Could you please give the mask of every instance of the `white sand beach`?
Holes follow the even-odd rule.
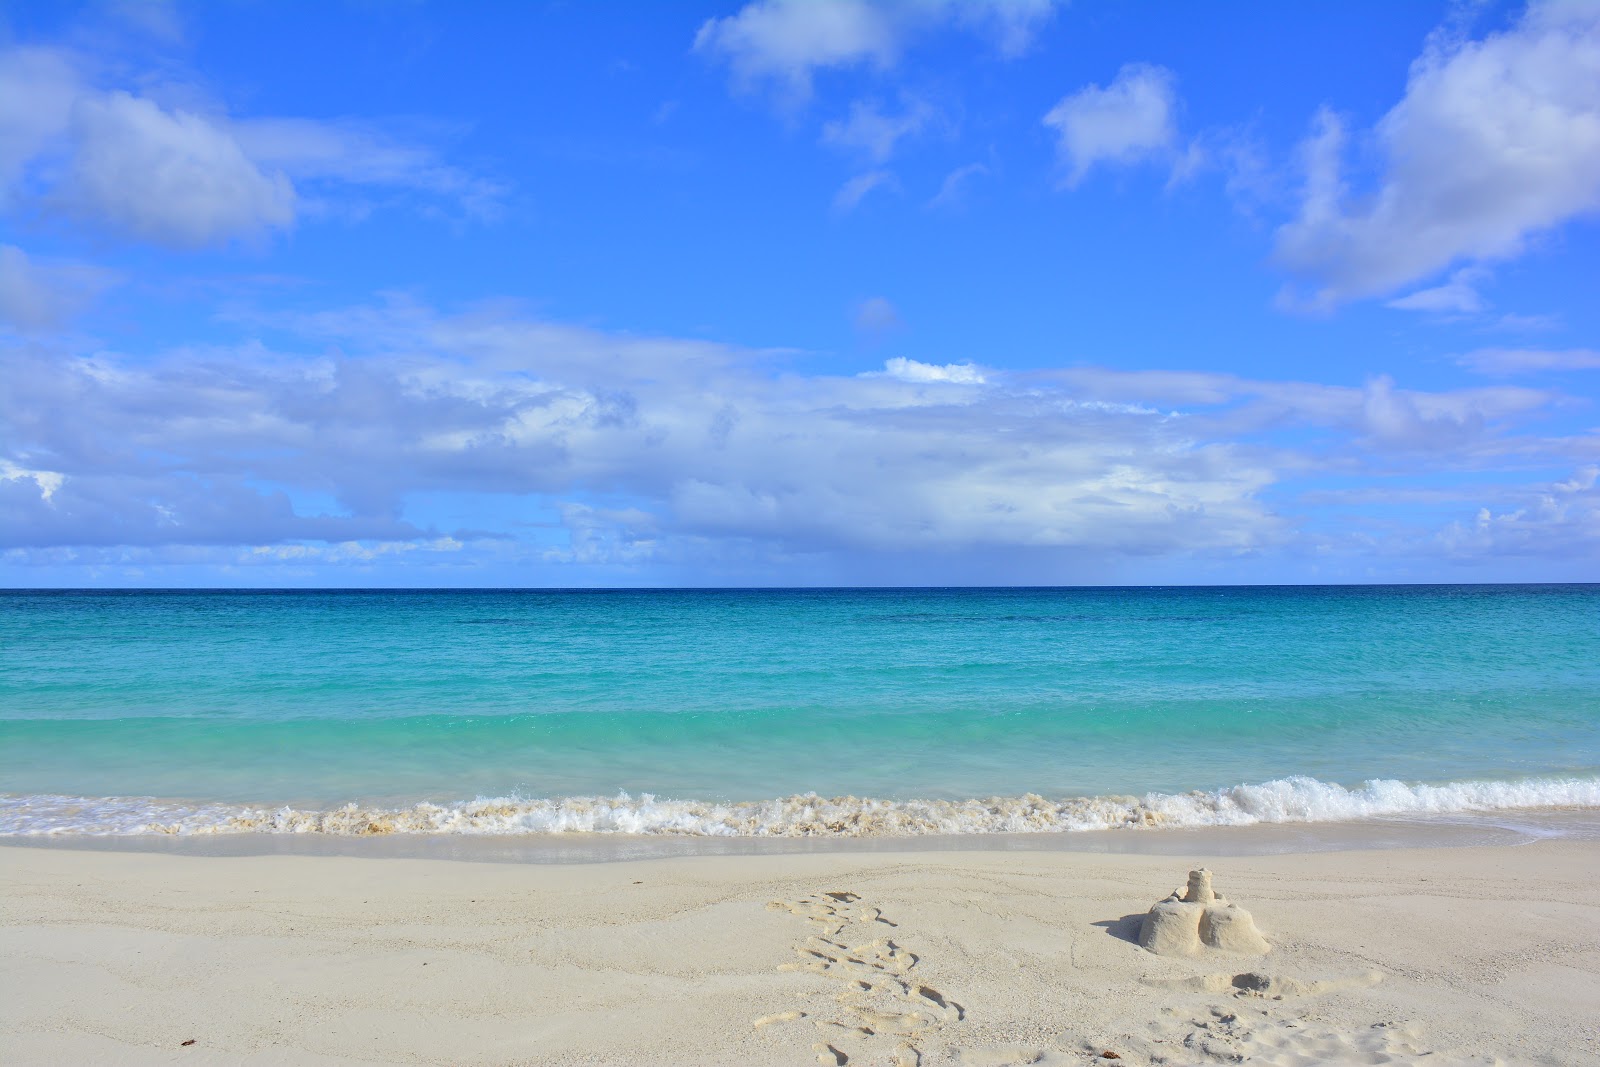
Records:
[[[217,856],[13,847],[0,850],[4,1061],[9,1064],[987,1064],[1573,1064],[1600,1063],[1600,841],[1554,840],[1521,845],[1193,857],[1042,852],[900,852],[683,858],[587,864],[516,864],[328,855]],[[1158,957],[1135,944],[1139,916],[1202,862],[1214,871],[1218,890],[1249,909],[1274,948],[1265,956]]]

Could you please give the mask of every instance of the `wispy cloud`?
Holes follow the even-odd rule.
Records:
[[[464,216],[491,219],[498,215],[508,188],[505,184],[479,176],[443,162],[433,149],[397,139],[369,123],[277,118],[240,121],[234,125],[237,138],[250,157],[263,165],[278,168],[298,184],[331,187],[337,196],[338,187],[388,189],[419,194],[457,205]]]
[[[115,272],[90,264],[72,261],[34,259],[16,246],[0,244],[0,323],[25,332],[41,331],[59,327],[92,301],[101,291],[116,283],[118,276]]]
[[[902,106],[897,113],[884,110],[877,102],[857,101],[853,103],[846,118],[828,122],[823,127],[822,140],[825,144],[857,152],[872,162],[882,164],[893,155],[898,142],[924,131],[935,118],[934,110],[925,102],[909,96],[902,101]]]
[[[1467,267],[1454,272],[1445,284],[1416,291],[1405,296],[1387,301],[1386,306],[1396,309],[1444,315],[1472,315],[1484,311],[1487,305],[1477,287],[1491,276],[1486,269],[1479,267]]]
[[[856,305],[852,318],[853,323],[857,331],[872,340],[879,340],[889,333],[902,328],[904,323],[896,308],[887,298],[879,296],[866,299]]]
[[[1600,369],[1600,351],[1585,349],[1551,350],[1527,349],[1484,348],[1459,356],[1456,361],[1462,366],[1477,373],[1497,377],[1509,377],[1540,372],[1593,370]]]
[[[988,167],[980,163],[972,163],[957,168],[949,173],[943,180],[938,191],[928,202],[928,208],[945,209],[957,207],[964,203],[967,187],[977,178],[988,175],[990,171]]]
[[[869,194],[878,188],[896,188],[896,182],[892,172],[880,169],[863,173],[847,180],[836,193],[832,203],[835,213],[846,214],[856,209]]]

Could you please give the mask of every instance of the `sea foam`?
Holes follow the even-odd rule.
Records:
[[[1304,776],[1206,792],[1052,799],[1034,795],[963,800],[899,800],[801,795],[752,802],[716,802],[640,797],[484,798],[466,802],[387,808],[353,804],[322,810],[189,803],[142,798],[90,798],[50,795],[0,796],[0,835],[90,835],[308,833],[355,836],[386,834],[463,834],[492,835],[584,833],[737,837],[896,837],[945,834],[1077,832],[1122,829],[1348,821],[1375,817],[1499,811],[1555,807],[1600,808],[1600,777],[1542,777],[1519,780],[1413,784],[1376,778],[1353,789]]]

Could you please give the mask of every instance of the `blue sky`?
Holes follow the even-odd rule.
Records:
[[[726,585],[1600,580],[1600,3],[1124,4],[1035,0],[760,0],[719,4],[9,4],[0,23],[0,585]]]

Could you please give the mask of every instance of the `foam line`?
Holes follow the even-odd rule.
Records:
[[[1554,807],[1600,808],[1600,777],[1414,784],[1374,779],[1352,789],[1303,776],[1206,792],[1048,799],[1035,795],[965,800],[893,800],[805,795],[751,802],[711,802],[640,797],[493,798],[450,804],[422,803],[406,808],[375,808],[351,804],[327,810],[270,809],[218,804],[190,804],[141,798],[92,798],[40,795],[0,797],[0,833],[26,835],[71,834],[98,835],[274,833],[317,833],[337,835],[599,833],[700,836],[859,837],[989,833],[1045,833],[1157,827],[1184,827],[1342,821],[1394,815],[1481,812]]]

